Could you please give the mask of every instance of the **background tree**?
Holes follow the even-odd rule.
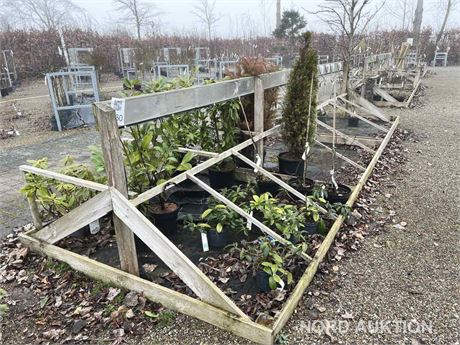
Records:
[[[208,39],[210,42],[212,39],[212,33],[214,29],[215,25],[223,16],[216,14],[215,7],[216,1],[203,0],[199,0],[198,4],[194,6],[194,10],[191,12],[206,26]]]
[[[113,0],[117,7],[116,9],[124,15],[123,19],[129,22],[134,24],[136,31],[136,36],[139,41],[141,38],[141,30],[145,27],[151,27],[154,20],[159,14],[152,11],[156,8],[152,4],[148,4],[143,2],[139,0]]]
[[[65,25],[75,25],[78,21],[78,17],[85,14],[84,10],[79,7],[73,2],[70,0],[4,0],[0,2],[2,9],[0,10],[4,13],[7,13],[18,22],[20,26],[31,27],[36,27],[45,30],[55,30]]]
[[[413,32],[414,45],[418,53],[419,49],[419,39],[420,35],[423,16],[423,0],[417,0],[417,3],[414,16],[413,24],[413,28],[412,32]]]
[[[454,8],[460,4],[460,0],[447,0],[442,2],[445,8],[445,12],[443,20],[440,28],[436,36],[435,45],[435,49],[438,49],[439,43],[441,40],[443,36],[447,22],[451,13]]]
[[[321,20],[326,23],[339,39],[338,46],[343,65],[343,76],[342,93],[348,93],[349,89],[349,75],[351,67],[351,57],[360,43],[368,27],[369,23],[376,15],[385,3],[383,1],[379,6],[371,8],[371,4],[377,2],[370,0],[328,0],[327,4],[319,5],[319,10],[311,13],[319,15]]]
[[[298,11],[294,10],[288,10],[283,12],[282,18],[279,26],[274,30],[273,34],[276,38],[283,39],[287,39],[291,42],[295,41],[302,33],[302,31],[306,26],[306,20]]]

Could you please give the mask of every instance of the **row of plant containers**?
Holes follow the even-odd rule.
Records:
[[[328,227],[336,216],[350,211],[344,205],[350,194],[350,188],[332,183],[318,184],[306,177],[309,156],[316,134],[316,129],[317,53],[310,47],[311,35],[306,33],[299,58],[292,70],[283,107],[282,127],[281,134],[288,151],[279,155],[279,173],[291,176],[285,181],[307,197],[306,202],[302,202],[260,174],[254,173],[254,183],[239,183],[235,179],[236,162],[233,158],[226,159],[208,169],[207,177],[200,176],[230,200],[274,231],[295,245],[286,247],[268,236],[224,204],[219,203],[201,190],[191,188],[189,180],[172,189],[177,193],[164,192],[147,203],[139,205],[139,209],[167,236],[173,240],[179,231],[198,231],[205,235],[207,244],[211,247],[227,250],[240,250],[242,260],[252,260],[254,276],[260,291],[281,288],[292,281],[292,273],[282,265],[285,257],[307,250],[308,237],[315,233],[326,234]],[[122,141],[123,152],[129,190],[139,194],[167,181],[176,175],[192,168],[201,159],[192,154],[179,152],[179,148],[188,148],[220,153],[230,149],[246,138],[240,130],[253,130],[254,104],[253,94],[237,100],[232,100],[169,117],[159,122],[150,122],[133,126],[123,130],[123,136],[130,139]],[[79,187],[28,173],[22,192],[38,201],[44,219],[51,220],[63,215],[93,197],[95,192]],[[70,156],[65,159],[61,173],[100,183],[107,183],[103,159],[100,149],[91,146],[92,166],[76,163]],[[128,96],[193,86],[192,78],[182,78],[173,81],[157,80],[130,89],[128,83],[123,95]],[[235,77],[240,77],[271,72],[277,69],[262,58],[247,58],[240,61]],[[178,223],[178,216],[183,203],[180,198],[190,198],[190,194],[179,194],[179,200],[172,200],[180,192],[189,191],[204,199],[202,213],[187,216]],[[278,93],[278,89],[265,90],[265,128],[272,128]],[[36,167],[47,169],[47,158],[32,163]],[[255,158],[254,146],[244,153],[251,159]],[[138,253],[148,251],[145,245],[137,241]],[[320,214],[319,206],[327,210],[326,214]],[[237,238],[236,244],[229,243],[229,238]]]

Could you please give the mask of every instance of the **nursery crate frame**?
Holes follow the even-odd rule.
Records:
[[[231,156],[236,156],[250,165],[256,165],[238,152],[252,144],[251,138],[220,154],[198,151],[198,153],[211,158],[171,179],[167,183],[154,187],[129,201],[118,128],[132,124],[153,120],[173,114],[254,93],[255,97],[255,130],[253,138],[259,147],[263,147],[263,139],[278,132],[279,126],[264,131],[263,120],[264,89],[286,85],[289,71],[280,71],[257,77],[244,78],[220,83],[124,99],[122,122],[119,115],[107,103],[101,102],[93,105],[101,134],[102,146],[108,178],[108,186],[29,166],[20,166],[21,171],[42,176],[98,191],[97,195],[54,222],[44,227],[41,221],[36,201],[32,198],[28,199],[36,229],[20,235],[21,241],[32,250],[66,263],[75,269],[89,276],[145,295],[148,299],[162,304],[166,307],[194,317],[240,336],[261,344],[273,344],[277,335],[289,319],[305,290],[309,285],[332,243],[344,220],[344,216],[338,216],[312,259],[304,254],[304,258],[311,261],[286,302],[270,327],[254,322],[237,307],[231,300],[143,215],[134,207],[158,195],[171,182],[177,183],[190,179],[221,201],[252,222],[267,234],[289,245],[290,243],[198,179],[194,175]],[[110,212],[114,212],[114,225],[122,269],[118,269],[58,247],[56,242]],[[199,298],[194,298],[138,277],[137,258],[133,232],[173,270]],[[397,116],[382,140],[371,161],[365,169],[347,202],[348,206],[352,207],[399,123]],[[258,168],[260,172],[305,201],[306,197],[262,168]],[[341,95],[321,103],[318,107],[323,107],[343,96]]]

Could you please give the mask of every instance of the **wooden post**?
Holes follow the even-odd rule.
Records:
[[[255,77],[254,92],[254,131],[258,134],[264,132],[264,89],[263,80],[259,77]],[[256,144],[258,153],[263,160],[264,139],[262,139],[256,142]]]
[[[37,201],[36,201],[35,197],[27,197],[27,199],[31,213],[33,222],[34,225],[36,230],[39,230],[43,228],[43,224],[42,221],[38,207]],[[24,173],[24,174],[24,178],[27,184],[26,173]]]
[[[128,191],[122,153],[121,140],[114,110],[108,105],[103,103],[93,104],[93,110],[96,117],[97,123],[101,138],[102,149],[108,181],[108,185],[113,187],[119,191],[123,196],[128,197]],[[114,214],[113,219],[121,267],[122,270],[138,276],[139,272],[134,236],[131,230]]]

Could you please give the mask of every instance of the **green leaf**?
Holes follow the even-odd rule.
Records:
[[[201,218],[204,219],[214,210],[212,209],[208,209],[206,210],[202,213]]]
[[[223,227],[221,223],[218,223],[216,227],[216,231],[219,233],[221,233],[223,229]]]
[[[147,317],[152,318],[158,318],[159,316],[159,314],[151,312],[152,311],[146,311],[144,312]]]

